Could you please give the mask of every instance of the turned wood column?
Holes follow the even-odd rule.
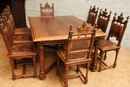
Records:
[[[38,42],[38,48],[40,60],[39,63],[40,61],[40,66],[39,77],[42,81],[43,80],[46,78],[45,70],[44,61],[44,45],[41,41],[39,44]]]

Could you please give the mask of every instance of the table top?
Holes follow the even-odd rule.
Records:
[[[82,26],[83,20],[80,19],[76,17],[71,15],[72,16],[53,16],[55,17],[49,16],[44,17],[42,16],[34,16],[36,17],[32,16],[28,17],[29,19],[30,26],[33,40],[35,42],[47,41],[62,40],[67,40],[68,36],[69,28],[70,25],[72,24],[74,27],[73,31],[75,32],[79,26]],[[98,29],[96,29],[96,37],[108,36],[107,35],[107,34],[103,32]],[[94,27],[89,24],[87,24],[87,26],[93,29]]]

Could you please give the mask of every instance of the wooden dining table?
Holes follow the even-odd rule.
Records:
[[[72,30],[75,31],[76,31],[79,26],[82,26],[83,20],[82,20],[77,17],[72,15],[67,15],[69,16],[45,16],[47,17],[41,16],[31,16],[27,17],[29,18],[30,27],[33,40],[33,42],[36,42],[39,49],[40,64],[39,77],[42,80],[46,78],[46,74],[55,66],[56,62],[52,63],[50,66],[45,69],[44,62],[45,62],[44,57],[44,45],[57,44],[62,44],[67,43],[68,34],[69,30],[69,26],[72,24],[73,25],[75,29]],[[95,47],[94,58],[91,65],[91,69],[92,71],[96,71],[97,67],[97,47]],[[96,33],[95,38],[100,38],[106,36],[107,34],[103,32],[98,29],[96,29]],[[86,23],[87,27],[88,27],[92,29],[94,29],[94,27],[89,24]]]

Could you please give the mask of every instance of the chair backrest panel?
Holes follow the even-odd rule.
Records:
[[[8,28],[4,22],[4,19],[2,18],[0,18],[1,19],[0,22],[1,20],[0,25],[0,32],[2,35],[4,41],[7,49],[9,54],[10,52],[11,54],[11,50],[10,47],[12,44],[11,45],[12,41],[9,34]]]
[[[67,51],[67,55],[66,55],[67,57],[66,62],[71,61],[83,59],[89,59],[91,55],[92,48],[94,39],[94,37],[92,37],[96,34],[94,34],[95,32],[94,30],[90,31],[86,28],[86,24],[85,21],[83,25],[85,25],[81,27],[83,28],[78,28],[77,31],[77,33],[74,33],[72,30],[72,26],[70,26],[70,29],[68,39]]]
[[[121,12],[120,16],[116,17],[116,12],[115,15],[114,15],[110,29],[109,34],[107,38],[108,39],[110,40],[111,37],[115,37],[118,42],[117,45],[120,46],[122,39],[124,35],[125,29],[126,31],[127,24],[129,17],[129,15],[125,21],[123,21],[124,17],[123,19],[123,15]]]
[[[7,5],[6,10],[7,13],[10,21],[11,21],[11,25],[15,28],[16,28],[14,21],[14,19],[11,11],[10,6]]]
[[[123,31],[123,26],[120,25],[116,23],[114,23],[111,25],[110,34],[108,35],[113,36],[117,39],[115,40],[119,40],[120,37]]]
[[[102,10],[101,8],[97,21],[97,28],[101,29],[103,32],[107,32],[106,31],[110,18],[111,14],[111,10],[108,15],[107,9],[104,10],[106,11],[102,11]]]
[[[40,12],[41,16],[54,16],[54,6],[53,2],[51,7],[46,1],[46,3],[43,8],[42,4],[40,4]]]
[[[8,20],[9,19],[11,21],[11,25],[15,28],[16,28],[15,25],[13,16],[11,11],[10,6],[7,5],[2,14],[0,15],[5,16],[6,16]]]
[[[12,35],[14,31],[15,25],[13,21],[13,18],[9,9],[8,8],[7,9],[8,5],[5,10],[3,11],[5,12],[2,12],[1,16],[3,16],[9,30],[10,35]]]
[[[93,27],[95,24],[98,12],[98,10],[99,8],[96,9],[95,5],[94,7],[90,6],[90,7],[87,19],[87,23],[90,23]]]

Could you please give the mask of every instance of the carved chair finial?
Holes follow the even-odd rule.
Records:
[[[73,29],[72,23],[69,28],[70,28],[69,33],[69,37],[67,38],[71,38],[73,33],[72,29]]]
[[[95,4],[92,8],[92,6],[90,6],[90,12],[95,13],[100,9],[98,7],[97,10]]]

